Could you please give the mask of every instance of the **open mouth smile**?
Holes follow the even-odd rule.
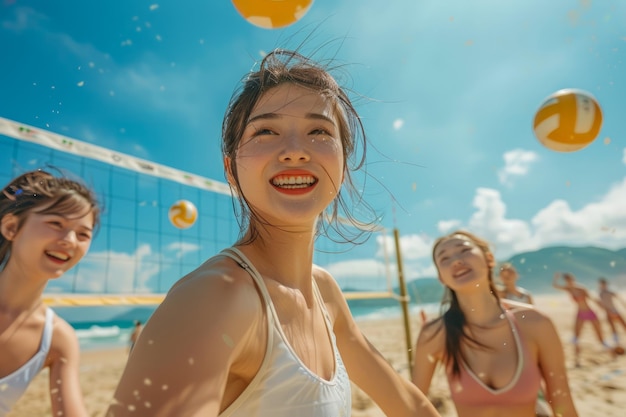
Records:
[[[56,261],[61,262],[65,262],[69,261],[71,257],[67,254],[62,252],[51,251],[47,251],[46,254],[49,258],[51,258]]]
[[[290,190],[305,189],[314,185],[318,182],[317,178],[311,175],[281,175],[271,179],[271,184],[275,187],[282,189]]]
[[[462,277],[471,271],[471,269],[467,268],[463,268],[458,270],[453,274],[453,277],[456,279]]]

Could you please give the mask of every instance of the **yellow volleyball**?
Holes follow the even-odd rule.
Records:
[[[189,201],[185,200],[179,200],[174,203],[169,209],[168,215],[171,223],[176,227],[180,229],[185,229],[190,227],[194,224],[197,219],[197,210],[194,204]]]
[[[291,25],[301,19],[309,10],[314,0],[232,0],[237,11],[250,23],[256,26],[267,29],[275,29]]]
[[[601,108],[595,98],[588,92],[577,89],[563,89],[552,94],[545,100],[535,114],[533,127],[535,135],[540,142],[549,149],[561,152],[571,152],[579,150],[587,146],[595,140],[599,135],[603,120]]]

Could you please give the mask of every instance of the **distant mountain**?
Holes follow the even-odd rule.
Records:
[[[555,291],[552,287],[553,276],[555,272],[568,272],[573,274],[578,282],[586,286],[592,291],[596,291],[598,277],[604,277],[609,280],[612,287],[618,289],[626,287],[626,248],[615,251],[596,247],[568,247],[561,246],[546,248],[533,252],[522,253],[511,257],[508,261],[514,265],[520,276],[518,284],[535,293],[549,293]]]
[[[535,294],[552,293],[558,291],[552,287],[553,276],[555,272],[568,272],[573,274],[578,282],[586,286],[594,293],[597,289],[597,278],[606,277],[610,282],[610,286],[615,289],[626,289],[626,248],[615,251],[596,247],[571,247],[560,246],[544,248],[536,251],[521,253],[498,263],[509,262],[514,265],[520,276],[518,284]],[[411,299],[411,304],[436,303],[440,302],[443,294],[443,287],[437,278],[420,278],[407,282],[407,292]],[[398,304],[395,299],[366,299],[364,300],[349,300],[350,307],[385,307]],[[399,285],[393,291],[399,295]],[[356,289],[343,289],[348,290],[358,291]]]

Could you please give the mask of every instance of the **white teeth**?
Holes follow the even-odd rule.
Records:
[[[466,269],[468,268],[457,271],[454,275],[455,278],[460,276],[470,271],[470,269]]]
[[[69,260],[70,257],[66,254],[58,252],[50,251],[47,254],[58,259],[65,261]]]
[[[276,186],[282,187],[287,186],[298,186],[298,188],[308,186],[315,183],[316,179],[311,176],[290,176],[288,177],[283,176],[272,179],[272,184]]]

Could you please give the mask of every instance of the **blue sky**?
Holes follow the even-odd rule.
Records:
[[[318,50],[317,57],[334,57],[349,72],[348,87],[361,95],[355,100],[371,140],[365,196],[382,217],[381,226],[400,230],[407,278],[434,275],[429,252],[434,238],[455,227],[468,228],[492,242],[498,258],[557,244],[622,248],[626,241],[626,3],[619,0],[436,1],[316,0],[301,21],[282,29],[269,30],[255,27],[242,18],[229,0],[197,1],[52,1],[0,0],[0,116],[223,182],[219,145],[221,122],[228,100],[242,76],[268,51],[276,47],[293,47],[304,41],[304,50]],[[581,88],[594,94],[603,109],[604,123],[597,141],[575,153],[559,153],[546,149],[534,138],[531,127],[535,110],[550,93],[563,88]],[[365,276],[373,264],[381,264],[381,252],[374,247],[369,257],[362,249],[327,267],[340,281],[354,275]]]

